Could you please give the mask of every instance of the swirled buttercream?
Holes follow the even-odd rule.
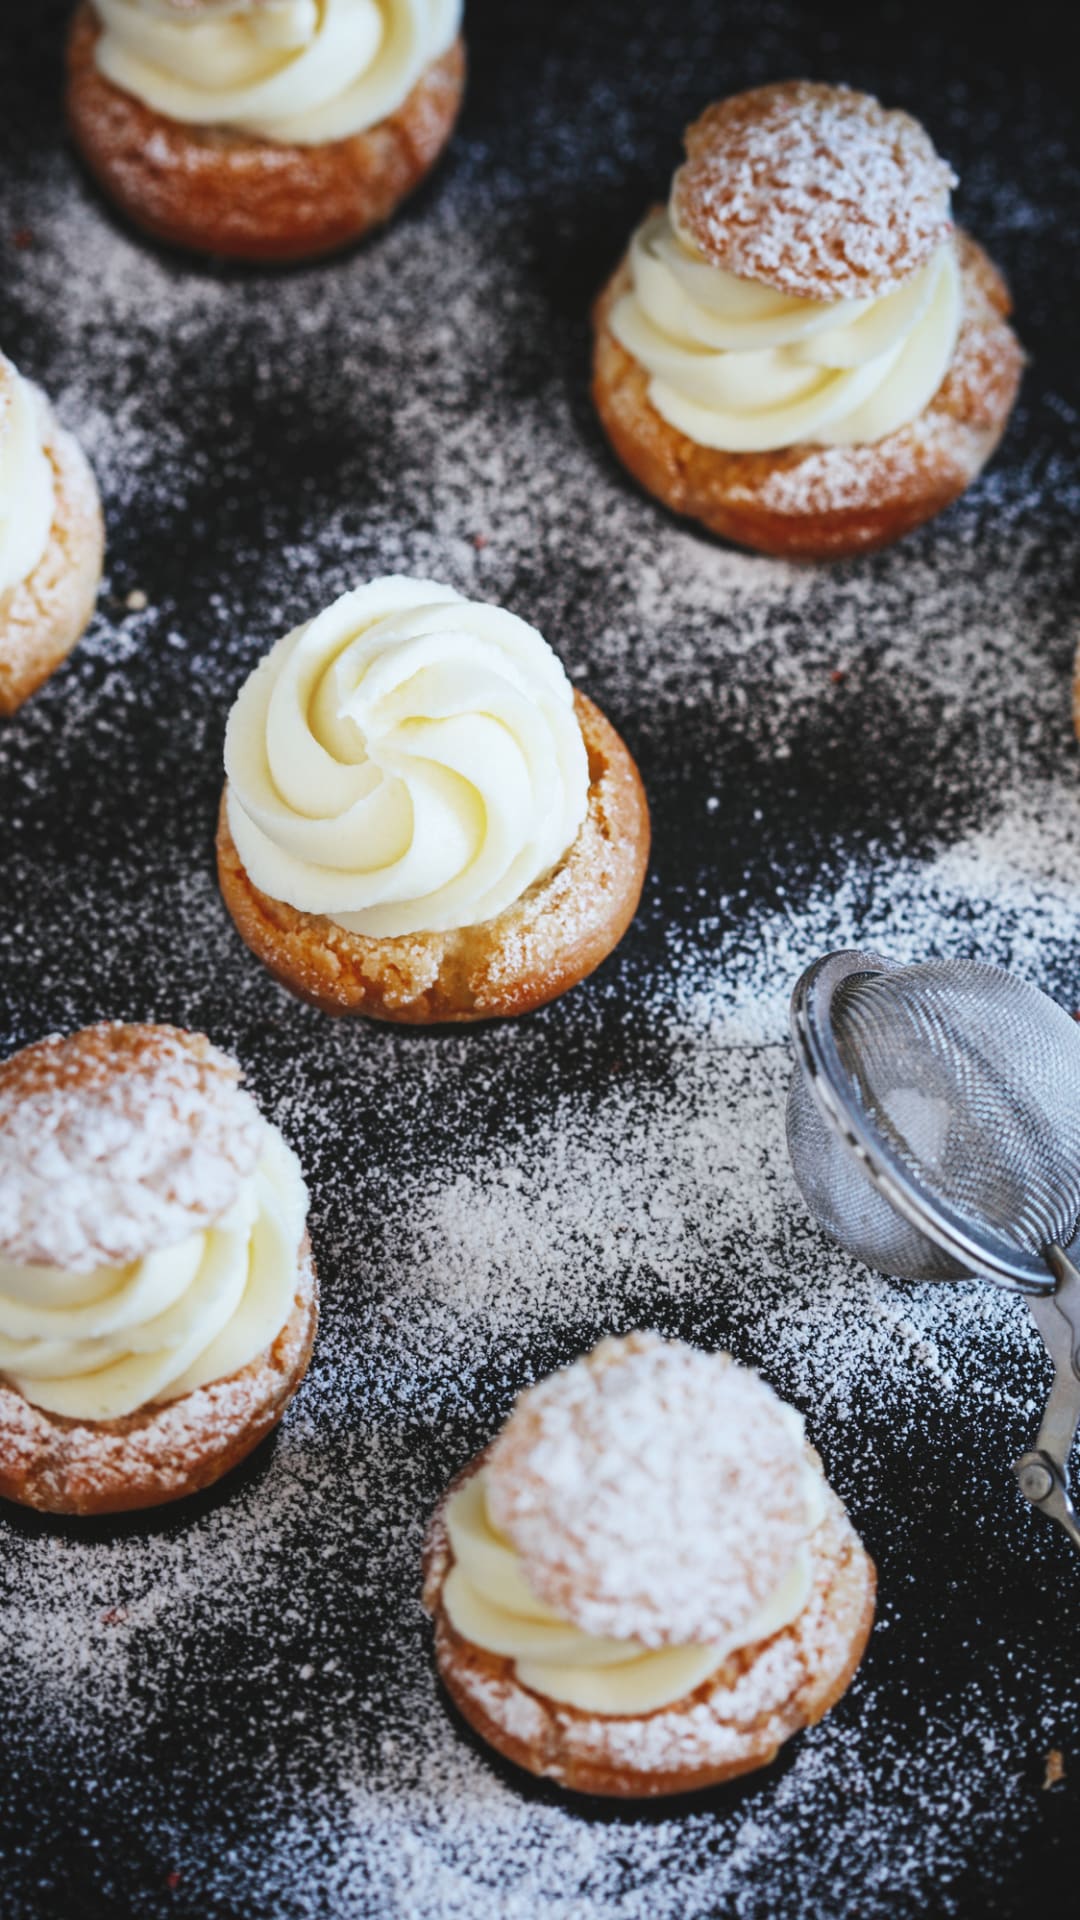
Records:
[[[307,1195],[298,1161],[275,1128],[268,1125],[261,1159],[228,1212],[207,1229],[126,1265],[76,1273],[0,1260],[0,1369],[33,1405],[62,1416],[99,1421],[115,1419],[148,1405],[172,1399],[237,1372],[273,1343],[290,1316],[296,1285],[298,1251],[304,1231]]]
[[[531,1591],[515,1549],[492,1523],[487,1503],[484,1470],[472,1476],[450,1499],[444,1516],[454,1562],[442,1589],[442,1604],[452,1627],[461,1637],[483,1650],[513,1660],[517,1679],[535,1693],[586,1712],[622,1716],[651,1713],[687,1696],[711,1676],[731,1653],[768,1638],[795,1619],[808,1601],[812,1580],[810,1546],[801,1544],[778,1588],[721,1643],[654,1648],[636,1642],[595,1636],[564,1620]],[[807,1536],[824,1512],[824,1483],[818,1470],[806,1463]]]
[[[425,68],[449,49],[460,27],[463,0],[271,0],[255,9],[174,14],[152,0],[94,0],[104,29],[96,48],[97,65],[106,78],[164,116],[182,123],[225,127],[286,144],[317,145],[353,136],[385,119],[401,106]]]
[[[229,718],[225,746],[229,828],[245,870],[259,890],[302,911],[326,915],[347,930],[378,938],[472,926],[495,917],[556,865],[576,836],[588,806],[588,765],[569,681],[554,654],[537,630],[503,609],[466,600],[445,585],[391,575],[348,594],[277,644],[244,685]]]
[[[55,491],[52,467],[45,451],[47,416],[45,399],[31,383],[21,377],[13,365],[0,354],[0,595],[32,575],[47,549],[54,515]]]
[[[703,447],[732,453],[776,451],[799,443],[850,445],[877,442],[918,417],[940,386],[953,355],[961,320],[961,285],[954,244],[949,241],[897,288],[877,298],[829,302],[792,297],[714,266],[676,229],[667,211],[651,215],[634,236],[630,253],[631,287],[614,306],[610,325],[618,341],[649,374],[649,400],[665,421]]]

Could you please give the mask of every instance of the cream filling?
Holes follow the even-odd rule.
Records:
[[[487,1508],[485,1477],[481,1469],[451,1498],[444,1517],[455,1562],[443,1585],[442,1604],[454,1631],[481,1650],[513,1660],[519,1683],[546,1698],[589,1712],[618,1717],[651,1713],[684,1698],[709,1678],[732,1652],[765,1639],[793,1621],[805,1607],[813,1584],[810,1545],[800,1546],[790,1568],[769,1599],[722,1642],[651,1650],[638,1642],[607,1639],[587,1633],[564,1620],[531,1592],[515,1550],[493,1525]],[[808,1533],[824,1512],[824,1483],[819,1471],[806,1464]]]
[[[272,1344],[292,1312],[297,1280],[297,1257],[305,1226],[307,1195],[299,1163],[276,1129],[268,1126],[261,1161],[226,1215],[208,1229],[123,1267],[102,1267],[85,1274],[0,1261],[0,1369],[33,1405],[64,1416],[99,1421],[117,1419],[146,1405],[177,1397],[240,1370]]]
[[[259,890],[302,911],[327,915],[347,930],[379,938],[470,926],[493,918],[554,867],[575,838],[588,806],[588,764],[569,681],[539,632],[503,609],[467,601],[448,587],[395,575],[357,589],[281,641],[252,674],[233,707],[226,733],[229,825],[243,865]]]
[[[616,338],[650,375],[649,398],[656,411],[671,425],[701,446],[730,453],[775,451],[798,444],[851,445],[877,442],[917,418],[937,392],[952,360],[961,322],[961,282],[954,243],[946,242],[923,268],[881,298],[831,303],[793,298],[715,267],[677,233],[667,212],[652,215],[635,234],[629,253],[633,286],[616,304],[610,322]]]
[[[460,28],[463,0],[286,0],[254,10],[168,18],[151,0],[94,0],[104,28],[96,46],[96,63],[105,77],[163,116],[182,123],[224,127],[288,144],[315,145],[350,137],[384,120],[401,106],[425,68],[449,49]]]
[[[52,467],[45,449],[48,421],[46,401],[37,389],[0,356],[0,568],[0,595],[7,592],[33,574],[47,550],[55,512],[55,487]]]

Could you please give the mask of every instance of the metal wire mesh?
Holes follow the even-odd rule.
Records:
[[[856,975],[839,983],[832,1002],[831,1024],[847,1095],[934,1205],[942,1201],[982,1239],[1037,1254],[1048,1241],[1072,1242],[1080,1219],[1080,1030],[1068,1014],[1039,990],[996,967],[968,961],[946,960]],[[820,1222],[841,1244],[871,1266],[912,1279],[955,1278],[971,1270],[960,1266],[896,1213],[820,1113],[801,1067],[793,1080],[788,1112],[789,1145],[798,1183]]]

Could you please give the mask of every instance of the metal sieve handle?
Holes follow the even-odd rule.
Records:
[[[1029,1299],[1030,1309],[1054,1365],[1054,1380],[1034,1448],[1015,1461],[1014,1470],[1022,1493],[1032,1505],[1056,1521],[1080,1550],[1080,1517],[1069,1492],[1069,1458],[1080,1422],[1080,1272],[1060,1245],[1049,1245],[1043,1255],[1057,1282],[1056,1292],[1047,1297]]]

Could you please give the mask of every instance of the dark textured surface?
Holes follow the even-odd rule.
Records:
[[[108,576],[92,635],[1,736],[0,1041],[6,1049],[101,1016],[174,1019],[231,1046],[304,1158],[325,1300],[312,1376],[275,1445],[195,1509],[133,1525],[57,1528],[9,1511],[0,1516],[0,1915],[29,1916],[531,1916],[1023,1915],[1080,1869],[1080,1561],[1020,1508],[1007,1463],[1032,1437],[1046,1370],[1018,1305],[987,1293],[890,1287],[822,1247],[783,1163],[783,994],[820,946],[867,940],[906,956],[934,947],[1004,960],[1080,1006],[1075,769],[1068,700],[1080,557],[1075,370],[1077,151],[1057,13],[891,5],[842,12],[789,5],[470,4],[471,91],[461,133],[443,170],[389,232],[344,261],[277,277],[166,258],[119,229],[64,149],[59,102],[63,5],[26,7],[0,24],[0,345],[53,394],[98,467],[108,516]],[[520,1781],[478,1752],[438,1699],[415,1595],[421,1527],[444,1480],[499,1424],[519,1386],[612,1329],[643,1322],[736,1351],[798,1404],[881,1569],[882,1621],[852,1695],[769,1774],[683,1810],[601,1812]],[[587,400],[588,301],[677,159],[679,129],[711,96],[798,72],[868,86],[919,114],[962,178],[957,210],[1010,276],[1030,365],[1018,414],[992,471],[965,500],[898,550],[825,572],[772,566],[696,538],[637,494],[609,457]],[[638,754],[654,813],[655,855],[640,919],[600,976],[533,1020],[465,1035],[415,1036],[332,1024],[281,995],[239,947],[216,896],[211,849],[225,714],[239,680],[281,630],[352,582],[389,569],[431,574],[532,618]],[[1048,1750],[1064,1754],[1065,1784],[1043,1790]]]

